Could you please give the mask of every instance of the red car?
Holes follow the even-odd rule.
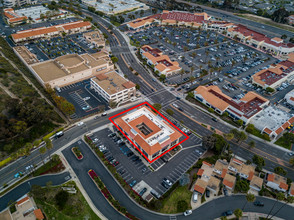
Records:
[[[111,165],[116,166],[120,163],[117,161],[116,161]]]

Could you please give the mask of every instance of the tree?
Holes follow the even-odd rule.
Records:
[[[277,192],[275,196],[276,200],[267,216],[266,219],[270,219],[268,218],[274,208],[278,201],[280,201],[284,199],[285,197],[284,193],[280,192],[278,194]]]
[[[286,204],[285,202],[273,215],[268,219],[271,219],[278,214],[283,207],[289,203],[293,203],[294,201],[294,197],[292,196],[287,196],[286,200]]]
[[[69,196],[69,193],[67,191],[61,190],[63,191],[58,192],[55,196],[56,205],[58,206],[59,210],[62,210],[63,209],[65,205],[68,200]]]
[[[205,148],[209,150],[215,147],[215,146],[217,139],[215,136],[211,135],[207,136],[204,136],[202,139],[202,143],[204,144],[202,144]]]
[[[244,210],[246,205],[247,205],[248,202],[252,203],[252,202],[256,201],[254,200],[256,199],[254,194],[248,193],[246,195],[246,202],[243,207],[242,210]]]
[[[228,117],[229,115],[229,113],[228,112],[224,112],[222,115],[225,117]]]
[[[294,43],[294,37],[291,37],[289,40],[289,42]]]
[[[253,140],[249,142],[249,148],[255,148],[255,140],[254,142]]]
[[[238,142],[240,142],[240,144],[248,138],[248,136],[244,133],[246,132],[242,131],[240,132],[239,133]]]
[[[211,113],[215,112],[214,111],[214,109],[212,108],[208,108],[208,111]]]
[[[174,114],[173,110],[169,109],[166,109],[166,113],[172,116]]]
[[[53,145],[50,139],[49,138],[45,138],[47,139],[44,139],[46,146],[47,152],[50,160],[51,162],[51,155],[49,151],[53,148]]]
[[[287,172],[288,171],[286,171],[281,167],[279,166],[274,168],[274,172],[279,175],[286,176]]]
[[[159,103],[154,103],[152,106],[158,111],[160,111],[162,107],[163,106]]]
[[[239,219],[243,216],[243,213],[241,209],[237,209],[235,211],[234,209],[234,214],[238,220]]]
[[[177,207],[177,212],[183,212],[187,210],[188,208],[188,203],[184,200],[180,200],[179,202],[178,200]]]
[[[135,85],[136,90],[139,90],[140,89],[140,85],[138,84]]]
[[[285,35],[284,33],[281,37],[281,39],[286,39],[287,37],[286,33]]]
[[[289,17],[290,13],[284,8],[280,8],[275,11],[274,12],[271,16],[271,19],[276,22],[281,23],[286,23],[287,21],[287,17]]]
[[[164,82],[166,79],[166,75],[162,74],[160,76],[160,81]]]
[[[75,113],[75,108],[73,104],[69,102],[64,98],[59,96],[54,96],[53,99],[55,102],[57,106],[61,111],[67,115],[73,115],[71,114]]]
[[[109,100],[109,105],[111,108],[115,108],[116,107],[118,103],[116,103],[116,102],[111,100],[110,102]]]
[[[118,58],[114,56],[112,57],[111,58],[112,62],[114,63],[118,62]]]
[[[222,151],[222,154],[224,152],[229,144],[228,141],[230,141],[234,138],[234,134],[232,133],[225,134],[225,132],[223,135],[226,141],[226,144]]]
[[[185,72],[183,68],[180,70],[181,80],[182,82],[182,78]]]
[[[236,192],[247,193],[250,188],[249,183],[245,180],[237,180],[235,186],[235,190]]]
[[[195,69],[195,67],[193,65],[190,69],[191,77],[192,77],[193,72]]]
[[[46,148],[44,146],[40,148],[39,151],[41,158],[41,159],[43,163],[44,165],[45,163],[44,159],[43,161],[43,156],[41,155],[45,154],[46,150]]]
[[[240,119],[235,122],[240,126],[244,125],[243,124],[243,121]]]
[[[294,157],[291,157],[289,160],[290,165],[294,166]]]
[[[252,162],[258,166],[258,167],[263,168],[261,167],[265,166],[265,162],[263,158],[257,155],[254,155],[252,159]]]
[[[271,93],[275,91],[273,88],[269,87],[268,87],[265,89],[267,93]]]

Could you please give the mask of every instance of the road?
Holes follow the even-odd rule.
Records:
[[[90,169],[94,170],[114,197],[123,206],[133,215],[140,219],[149,220],[157,220],[172,219],[171,216],[176,216],[176,219],[197,219],[200,215],[202,219],[214,219],[220,216],[225,211],[230,210],[234,210],[238,208],[242,208],[244,205],[246,200],[244,195],[240,195],[225,197],[221,197],[205,204],[199,208],[193,211],[192,215],[185,217],[181,214],[167,215],[151,212],[139,206],[127,196],[125,192],[113,178],[103,165],[102,163],[84,142],[83,142],[78,146],[83,153],[84,159],[80,161],[77,160],[70,150],[72,146],[78,144],[76,143],[62,151],[67,160],[82,184],[85,190],[90,197],[96,207],[101,211],[103,215],[109,219],[127,219],[114,210],[105,199],[101,193],[87,173]],[[265,206],[263,207],[257,207],[252,204],[248,204],[245,208],[244,212],[251,212],[268,213],[275,201],[264,197],[257,197],[257,200],[264,202]],[[289,219],[292,217],[293,207],[286,205],[279,214],[278,217],[285,219]],[[283,204],[279,203],[274,210],[273,213]],[[207,210],[212,210],[214,211],[207,212]]]
[[[15,201],[30,191],[32,185],[35,185],[46,186],[46,183],[50,181],[52,182],[52,186],[60,185],[66,182],[71,179],[69,172],[62,172],[64,173],[56,174],[46,175],[33,178],[26,181],[1,197],[0,198],[0,212],[7,207],[8,203],[11,201]]]
[[[294,35],[293,32],[282,29],[268,25],[245,19],[241,17],[234,15],[233,13],[218,9],[198,4],[185,1],[181,0],[176,0],[177,2],[186,3],[193,6],[199,6],[204,9],[204,11],[208,13],[211,16],[222,18],[225,20],[232,22],[236,24],[241,24],[246,26],[251,29],[262,33],[265,34],[270,37],[280,37],[284,34],[290,37]]]

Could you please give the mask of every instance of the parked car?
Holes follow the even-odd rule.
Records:
[[[131,188],[132,187],[136,184],[136,180],[133,180],[130,184]]]
[[[84,121],[83,123],[82,121],[78,123],[78,126],[80,126],[84,125]]]
[[[140,196],[142,196],[147,190],[146,186],[145,188],[142,189],[139,193]]]
[[[103,115],[101,116],[106,116],[108,114],[105,112],[101,114]]]
[[[210,196],[210,190],[206,190],[206,197],[209,198]]]
[[[192,210],[187,210],[184,212],[184,216],[187,216],[192,214]]]
[[[264,203],[260,201],[255,201],[254,204],[255,206],[259,206],[263,207],[264,205]]]
[[[228,196],[228,192],[225,186],[223,189],[223,191],[225,196]]]
[[[227,211],[222,213],[222,216],[229,216],[233,214],[234,213],[230,210]]]
[[[192,199],[193,202],[196,203],[198,199],[198,193],[197,192],[193,192]]]

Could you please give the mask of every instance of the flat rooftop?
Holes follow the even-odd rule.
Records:
[[[126,89],[128,89],[132,87],[135,87],[135,84],[125,79],[119,75],[114,71],[112,71],[110,72],[97,75],[98,76],[91,79],[98,84],[102,89],[110,95],[117,93]]]
[[[25,46],[16,46],[18,47],[14,47],[14,48],[17,52],[25,61],[28,65],[35,64],[33,63],[37,63],[40,61],[37,58],[37,56],[29,51]]]

